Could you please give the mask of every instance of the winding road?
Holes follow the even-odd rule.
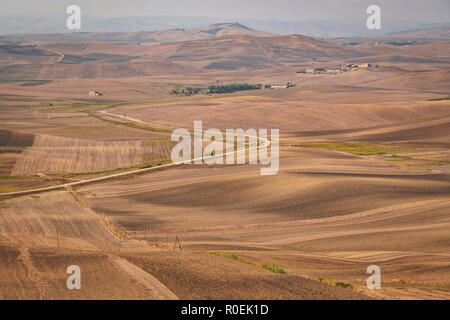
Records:
[[[88,179],[47,187],[33,189],[6,193],[0,193],[0,196],[5,197],[29,195],[65,189],[72,187],[76,187],[88,184],[102,182],[111,179],[128,176],[129,175],[140,174],[177,166],[183,164],[189,164],[200,160],[204,161],[216,157],[214,156],[202,157],[153,167],[138,169],[95,178]],[[238,154],[242,152],[257,150],[260,147],[267,147],[271,144],[270,140],[261,137],[247,136],[250,138],[256,138],[259,142],[254,146],[249,146],[249,148],[225,153],[221,156],[225,156],[233,154]],[[118,115],[106,112],[107,111],[100,111],[100,113],[110,116],[119,118],[145,125],[154,127],[161,125],[157,125],[142,121],[138,119]]]

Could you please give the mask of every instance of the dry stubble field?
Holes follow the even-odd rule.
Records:
[[[38,82],[22,81],[1,84],[0,95],[2,112],[0,138],[2,176],[0,181],[1,193],[81,180],[165,160],[171,151],[169,128],[192,128],[193,120],[202,120],[205,128],[280,128],[280,172],[274,176],[260,176],[258,166],[184,166],[60,191],[12,198],[0,197],[0,297],[6,299],[143,299],[358,299],[362,298],[401,299],[448,299],[450,295],[450,106],[448,100],[430,101],[448,94],[448,42],[408,48],[357,46],[352,50],[299,37],[253,38],[238,36],[142,48],[98,44],[81,48],[64,45],[41,46],[45,50],[82,52],[139,53],[143,58],[119,75],[117,67],[101,62],[96,70],[105,80],[60,80],[74,74],[79,78],[90,78],[92,71],[84,64],[44,65],[38,74],[50,80]],[[296,88],[245,92],[226,95],[174,97],[167,94],[174,86],[209,85],[213,79],[223,82],[276,83],[295,82]],[[297,75],[298,67],[307,66],[311,53],[330,65],[349,60],[362,62],[369,58],[381,67],[335,75]],[[73,263],[82,267],[83,290],[67,291],[65,269]],[[373,263],[382,269],[382,290],[373,291],[365,288],[366,268]],[[279,266],[287,273],[272,273],[260,267],[267,262]],[[86,95],[94,86],[105,94],[97,98]],[[152,74],[151,59],[166,59]],[[182,252],[172,250],[176,235],[181,239]],[[280,58],[273,53],[273,43],[284,48]],[[233,69],[233,59],[246,66],[247,70]],[[146,64],[151,71],[141,74],[135,70]],[[120,117],[124,116],[146,122],[147,126]]]

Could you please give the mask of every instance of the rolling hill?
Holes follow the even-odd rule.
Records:
[[[429,39],[446,40],[450,40],[450,26],[441,26],[443,27],[425,29],[421,29],[405,31],[392,33],[389,35],[396,37],[401,37],[415,39]]]
[[[0,43],[10,44],[51,43],[90,43],[95,42],[119,44],[144,44],[167,43],[203,39],[210,39],[222,36],[237,34],[259,36],[257,37],[274,35],[266,32],[255,30],[238,23],[220,23],[192,29],[173,29],[153,31],[129,32],[89,32],[67,33],[41,34],[13,34],[0,36]]]
[[[216,38],[216,36],[236,31],[236,28],[225,29],[217,26],[195,33],[206,38],[202,39],[146,46],[134,45],[116,45],[96,43],[87,45],[77,44],[50,44],[34,46],[24,45],[8,45],[0,46],[0,50],[12,57],[0,60],[0,79],[77,79],[100,78],[118,78],[138,76],[148,76],[212,71],[249,70],[262,70],[277,67],[296,67],[309,64],[319,58],[323,61],[341,59],[352,59],[366,55],[351,48],[322,41],[312,38],[298,35],[284,36],[270,36],[258,37],[254,34],[228,34]],[[251,31],[241,27],[244,30]]]

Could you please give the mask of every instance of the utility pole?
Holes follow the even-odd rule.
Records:
[[[181,252],[182,250],[181,243],[179,238],[177,234],[176,237],[174,245],[174,251],[176,251],[177,245],[178,243],[178,247]]]

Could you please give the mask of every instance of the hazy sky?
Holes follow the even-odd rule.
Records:
[[[33,15],[37,18],[65,15],[65,10],[69,4],[76,4],[80,6],[83,14],[93,17],[150,16],[191,16],[219,18],[228,18],[233,20],[244,19],[263,19],[301,21],[316,20],[325,20],[354,22],[366,16],[365,10],[369,4],[376,4],[380,6],[384,17],[390,20],[428,22],[450,22],[450,0],[269,0],[147,0],[26,0],[0,0],[0,15],[19,16],[28,16]]]

